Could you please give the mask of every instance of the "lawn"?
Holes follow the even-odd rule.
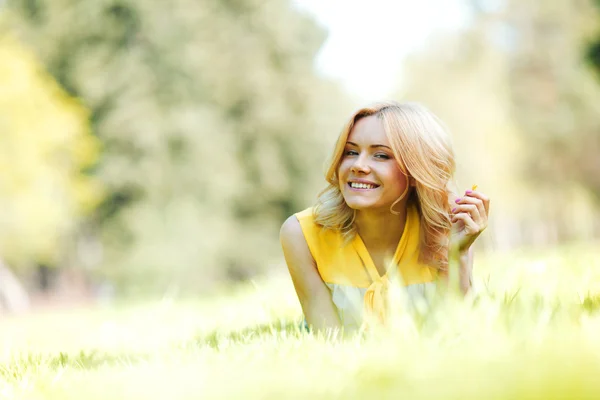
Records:
[[[400,314],[388,331],[362,336],[347,337],[314,335],[297,329],[301,313],[290,282],[284,274],[248,284],[217,297],[202,300],[164,299],[154,302],[100,305],[93,309],[77,309],[2,318],[0,336],[0,399],[214,399],[227,398],[260,399],[348,399],[379,398],[401,399],[600,399],[600,246],[596,243],[476,258],[477,297],[458,302],[451,299],[414,318]]]

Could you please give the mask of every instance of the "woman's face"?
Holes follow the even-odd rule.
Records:
[[[381,122],[376,116],[368,116],[360,119],[354,126],[347,140],[341,162],[338,169],[339,183],[342,194],[349,207],[356,210],[371,210],[388,209],[404,193],[408,181],[395,158]]]

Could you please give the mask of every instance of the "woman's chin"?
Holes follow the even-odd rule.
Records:
[[[385,208],[390,206],[391,204],[387,199],[380,196],[378,196],[374,193],[363,193],[347,192],[343,194],[344,200],[349,207],[354,210],[377,210]]]
[[[360,210],[368,210],[377,208],[376,204],[372,202],[363,201],[347,200],[346,203],[351,209],[359,211]]]

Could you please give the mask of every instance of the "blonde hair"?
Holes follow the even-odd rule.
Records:
[[[409,196],[407,203],[416,205],[420,216],[421,235],[420,242],[420,261],[445,271],[448,263],[448,244],[451,227],[450,208],[451,186],[455,169],[454,155],[449,134],[441,120],[425,107],[416,103],[384,102],[360,109],[352,116],[341,132],[334,149],[333,156],[325,176],[329,184],[319,195],[313,212],[316,223],[326,228],[341,231],[347,242],[356,236],[355,211],[346,204],[339,186],[338,171],[344,152],[347,140],[355,124],[362,118],[375,115],[381,122],[395,157],[405,175],[414,179],[415,189]],[[393,212],[394,203],[389,210]]]

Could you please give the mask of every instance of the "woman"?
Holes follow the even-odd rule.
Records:
[[[387,313],[387,288],[392,277],[399,278],[410,296],[422,296],[441,282],[447,282],[449,256],[459,260],[459,283],[465,293],[471,286],[472,256],[471,245],[487,225],[489,200],[482,192],[467,190],[464,196],[457,198],[450,189],[455,167],[454,156],[449,136],[439,119],[423,106],[417,104],[388,102],[361,109],[354,114],[339,136],[326,177],[329,185],[319,196],[315,206],[291,216],[282,225],[280,236],[284,256],[307,323],[315,329],[338,328],[352,329],[361,326],[367,316],[374,316],[384,323]]]

